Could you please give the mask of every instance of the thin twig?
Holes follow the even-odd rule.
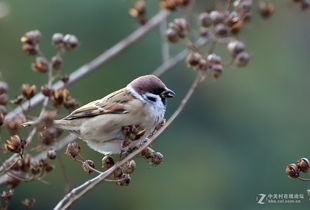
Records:
[[[184,60],[188,53],[188,49],[185,49],[172,58],[171,58],[165,62],[154,71],[153,72],[152,74],[159,76],[160,76],[164,73],[171,69],[172,67],[176,65],[180,62]],[[204,45],[208,42],[208,39],[201,38],[194,44],[200,47]]]
[[[134,157],[138,155],[146,148],[156,139],[157,139],[164,130],[170,126],[170,125],[175,119],[182,111],[196,89],[202,80],[204,75],[198,74],[191,87],[181,102],[178,108],[161,129],[153,136],[149,139],[143,144],[142,144],[140,148],[134,151],[127,156],[123,159],[118,162],[112,167],[103,172],[99,175],[94,178],[87,181],[81,185],[73,189],[70,193],[66,194],[62,200],[55,206],[54,210],[59,210],[68,209],[72,204],[78,200],[104,180],[109,176],[117,169],[127,162],[134,158]]]
[[[161,42],[162,46],[162,54],[163,62],[167,62],[165,61],[169,60],[170,56],[169,47],[169,43],[168,43],[165,35],[167,28],[167,18],[166,18],[161,22],[160,27]]]
[[[109,49],[104,52],[94,59],[88,63],[82,66],[70,74],[68,83],[66,83],[66,86],[71,84],[82,78],[88,74],[92,72],[115,56],[119,54],[137,41],[161,23],[169,14],[169,12],[165,10],[161,10],[151,19],[144,25],[140,27],[132,33],[127,37],[119,42]],[[24,103],[6,115],[6,119],[11,119],[15,117],[20,113],[21,113],[23,109],[27,110],[28,106],[28,103]],[[44,95],[40,93],[36,95],[31,99],[32,108],[36,107],[39,104],[44,100]],[[59,81],[52,86],[55,89],[59,88],[64,87],[63,81]]]

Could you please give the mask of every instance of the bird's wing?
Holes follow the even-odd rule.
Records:
[[[89,103],[77,109],[63,119],[64,120],[71,120],[81,118],[85,118],[106,114],[124,114],[128,113],[128,110],[126,109],[126,105],[128,101],[135,99],[127,90],[121,89],[110,94],[103,98]]]

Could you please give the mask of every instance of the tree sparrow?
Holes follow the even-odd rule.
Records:
[[[139,140],[131,142],[127,148],[131,148],[140,144],[143,139],[151,134],[155,130],[156,126],[163,121],[166,108],[166,98],[174,97],[174,92],[166,87],[164,83],[157,77],[153,75],[148,75],[139,77],[131,82],[125,87],[110,94],[101,99],[89,103],[77,109],[67,116],[62,119],[54,121],[54,126],[68,131],[72,133],[82,140],[86,141],[89,147],[103,154],[120,154],[126,137],[123,132],[124,127],[129,126],[139,126],[146,131]]]

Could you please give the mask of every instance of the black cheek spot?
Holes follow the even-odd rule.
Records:
[[[155,97],[147,96],[147,99],[151,101],[156,102],[156,98]]]

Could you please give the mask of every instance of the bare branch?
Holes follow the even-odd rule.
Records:
[[[113,46],[88,63],[82,66],[70,74],[68,83],[66,83],[66,86],[71,84],[82,78],[86,75],[92,72],[115,56],[117,55],[137,41],[162,22],[169,14],[169,12],[165,10],[162,10],[157,14],[143,26],[142,26],[136,30],[127,37]],[[15,117],[24,110],[28,111],[29,107],[28,106],[28,101],[11,112],[7,114],[6,118],[11,119]],[[31,108],[36,106],[41,103],[44,99],[43,94],[39,93],[30,100]],[[53,85],[53,88],[59,88],[64,87],[63,81],[59,81]]]
[[[146,139],[146,142],[138,149],[134,151],[127,156],[123,159],[118,162],[112,167],[101,173],[97,176],[87,181],[81,185],[75,188],[70,192],[55,206],[54,210],[59,210],[68,209],[72,204],[78,200],[104,180],[109,176],[117,169],[127,162],[134,158],[134,157],[138,155],[145,149],[154,141],[155,141],[164,130],[169,127],[169,126],[182,111],[201,81],[204,79],[204,75],[198,74],[192,85],[183,99],[180,104],[178,108],[165,124],[155,135],[150,138],[152,139]]]

